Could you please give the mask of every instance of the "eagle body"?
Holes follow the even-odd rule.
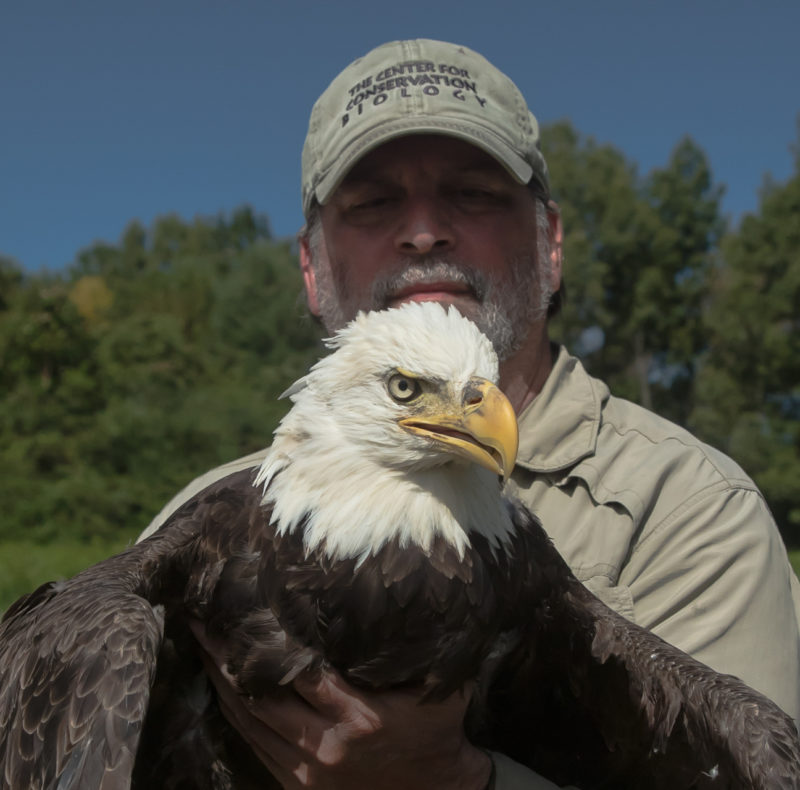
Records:
[[[301,532],[279,535],[269,524],[250,470],[220,480],[184,506],[160,533],[66,582],[42,588],[8,612],[3,624],[0,679],[5,690],[16,689],[13,708],[3,692],[0,723],[10,735],[0,740],[0,763],[6,772],[5,787],[127,787],[131,774],[137,787],[270,787],[267,770],[248,761],[236,766],[244,747],[216,712],[204,683],[186,623],[188,617],[202,621],[210,634],[225,637],[232,648],[227,662],[244,695],[256,697],[275,692],[305,669],[333,666],[352,683],[368,688],[416,687],[433,699],[445,697],[474,679],[514,609],[513,590],[502,582],[509,577],[511,555],[496,556],[481,537],[462,557],[440,538],[428,551],[389,542],[377,556],[332,562],[321,549],[307,554]],[[83,761],[95,738],[105,739],[108,732],[120,738],[109,766]],[[14,661],[22,636],[37,647],[25,663]],[[77,766],[42,751],[59,742]],[[34,711],[42,720],[30,735],[25,724]],[[42,711],[53,702],[53,688],[60,689],[55,715]],[[79,697],[82,710],[77,725],[72,711]],[[54,619],[70,628],[53,630]]]
[[[609,610],[576,580],[532,514],[502,495],[499,478],[508,476],[517,447],[510,406],[490,382],[497,379],[497,361],[486,338],[457,312],[430,303],[360,316],[331,342],[335,350],[288,391],[294,406],[279,427],[264,465],[223,478],[189,500],[151,537],[67,581],[44,585],[12,606],[0,625],[0,788],[266,788],[278,786],[219,712],[190,629],[193,620],[227,644],[227,668],[246,697],[288,694],[298,673],[334,668],[355,686],[378,690],[401,687],[419,690],[422,706],[476,682],[466,726],[472,742],[499,751],[560,783],[589,788],[800,788],[800,749],[793,723],[777,707],[736,679],[713,671]]]

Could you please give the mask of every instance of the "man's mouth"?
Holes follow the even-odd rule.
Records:
[[[418,283],[404,287],[388,297],[388,306],[397,306],[404,303],[413,301],[417,302],[430,301],[450,302],[460,298],[476,299],[474,292],[470,287],[462,283],[444,282]]]

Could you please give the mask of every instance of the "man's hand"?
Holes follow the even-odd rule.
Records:
[[[334,672],[300,675],[293,684],[293,691],[253,701],[238,693],[224,663],[224,645],[209,638],[200,623],[192,623],[192,630],[206,653],[204,666],[217,690],[222,712],[285,789],[304,788],[339,790],[373,787],[384,790],[435,789],[483,790],[489,779],[492,764],[488,756],[466,740],[462,723],[471,692],[455,694],[443,702],[420,704],[418,695],[404,691],[372,693],[353,688]]]

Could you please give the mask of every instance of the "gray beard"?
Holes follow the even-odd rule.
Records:
[[[395,272],[378,276],[372,286],[367,304],[349,305],[338,294],[347,294],[349,289],[342,276],[336,284],[329,266],[314,264],[317,293],[322,321],[330,333],[336,331],[354,318],[358,310],[378,310],[387,308],[392,297],[409,286],[437,284],[444,281],[464,285],[477,302],[472,308],[458,308],[480,328],[492,343],[501,362],[507,359],[521,347],[533,323],[545,317],[550,297],[549,278],[541,276],[534,253],[519,254],[510,260],[510,278],[502,281],[491,279],[485,274],[463,264],[440,258],[415,258],[399,260]],[[339,272],[344,272],[347,267],[337,267]]]

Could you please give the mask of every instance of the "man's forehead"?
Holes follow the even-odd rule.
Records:
[[[480,148],[457,138],[440,135],[408,135],[387,142],[364,155],[350,170],[343,180],[342,185],[381,180],[406,171],[425,168],[440,173],[484,173],[512,179],[499,162]]]

